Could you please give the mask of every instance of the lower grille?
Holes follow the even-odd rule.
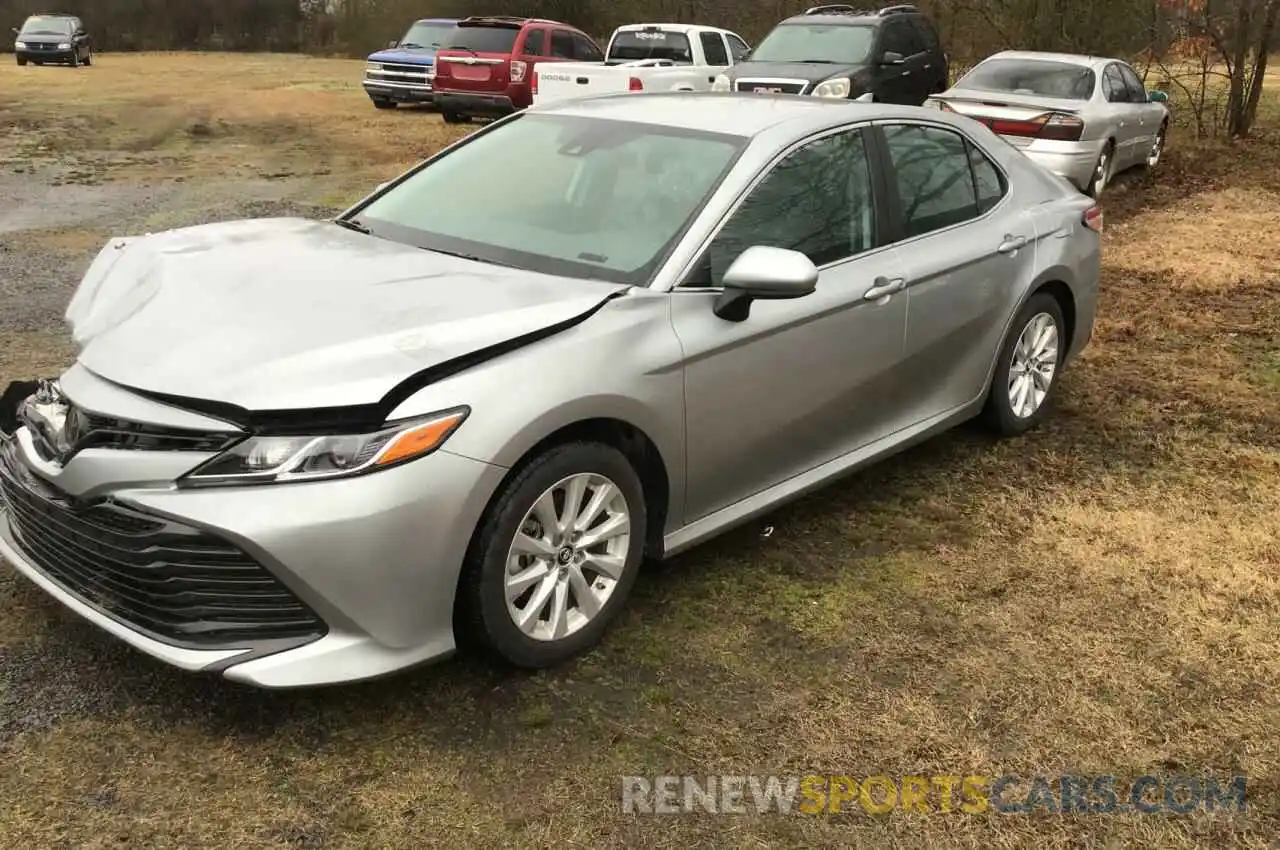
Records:
[[[748,80],[738,80],[736,84],[736,91],[740,92],[763,93],[803,94],[809,83],[802,81],[784,81]]]
[[[18,548],[47,577],[91,606],[149,637],[171,645],[198,649],[243,648],[254,642],[288,640],[301,643],[324,635],[325,623],[273,575],[237,547],[205,531],[108,501],[78,507],[27,471],[15,456],[15,443],[0,444],[0,509],[7,511]]]

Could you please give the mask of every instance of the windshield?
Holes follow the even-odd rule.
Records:
[[[692,64],[693,60],[691,47],[688,37],[682,33],[663,31],[626,31],[617,33],[610,44],[606,61],[611,64],[647,59],[667,59],[679,64]]]
[[[622,121],[546,114],[526,114],[484,133],[429,164],[352,216],[375,236],[535,272],[637,285],[646,284],[748,142],[747,138]]]
[[[20,31],[24,34],[49,33],[47,34],[69,34],[71,30],[71,23],[67,18],[44,16],[34,16],[27,19]]]
[[[477,25],[463,26],[459,25],[454,31],[446,43],[444,48],[467,50],[479,53],[511,53],[520,30],[516,27],[505,26]]]
[[[1058,61],[996,58],[982,62],[956,83],[956,88],[1024,94],[1053,98],[1083,100],[1092,97],[1095,85],[1095,74],[1090,68]]]
[[[751,62],[820,62],[840,64],[858,64],[866,62],[874,43],[875,31],[871,26],[848,25],[828,25],[804,23],[779,25],[770,32],[750,56]]]
[[[456,27],[452,24],[433,22],[418,22],[413,24],[400,41],[400,47],[411,47],[438,48],[443,45]]]

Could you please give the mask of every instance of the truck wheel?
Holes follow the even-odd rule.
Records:
[[[372,99],[373,105],[378,109],[394,109],[397,105],[392,101],[381,98]]]
[[[450,124],[460,124],[469,122],[469,118],[458,113],[449,111],[445,111],[442,113],[445,123]]]
[[[93,55],[91,49],[87,54],[83,63],[87,66],[93,66]]]
[[[18,66],[25,66],[28,64],[28,60],[23,57],[18,57],[16,61]]]

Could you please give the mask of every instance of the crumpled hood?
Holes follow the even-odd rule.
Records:
[[[393,48],[375,52],[368,57],[367,62],[384,63],[396,63],[432,66],[437,52],[435,48],[425,47],[421,48]]]
[[[352,232],[332,223],[302,219],[260,219],[201,226],[142,237],[113,240],[100,252],[74,295],[66,313],[84,367],[106,379],[134,389],[237,406],[252,412],[376,404],[401,382],[430,367],[586,316],[627,286],[548,276],[455,258]]]
[[[728,72],[731,80],[748,79],[803,79],[813,84],[837,77],[854,77],[867,71],[868,66],[862,64],[840,65],[836,64],[810,63],[755,62],[749,60],[736,65]]]

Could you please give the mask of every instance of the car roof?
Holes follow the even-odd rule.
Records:
[[[676,128],[750,137],[783,125],[791,125],[798,136],[852,120],[940,118],[944,112],[899,105],[785,95],[727,92],[650,92],[646,93],[622,93],[561,101],[534,107],[534,112],[618,120]]]
[[[728,31],[721,28],[704,25],[677,23],[650,22],[624,25],[617,28],[616,32],[637,32],[653,28],[686,34],[702,31]]]
[[[1013,59],[1054,61],[1091,68],[1097,68],[1113,61],[1121,61],[1106,57],[1045,51],[1030,51],[1008,50],[991,55],[986,59]]]
[[[415,23],[456,23],[461,19],[451,18],[423,18],[415,21]]]

